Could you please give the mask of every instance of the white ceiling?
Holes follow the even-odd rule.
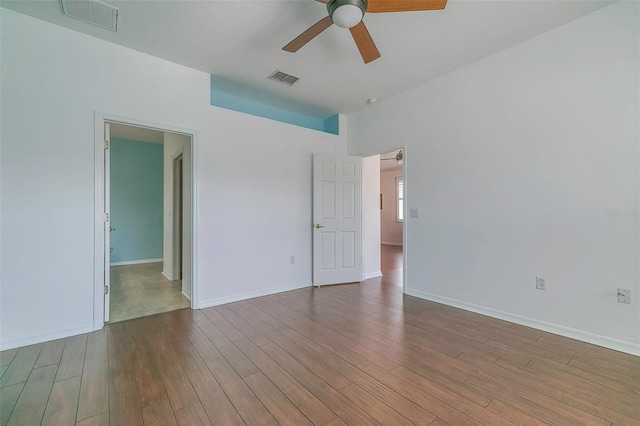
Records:
[[[283,46],[310,26],[327,15],[325,4],[310,0],[195,0],[136,1],[128,0],[104,0],[120,9],[118,27],[116,33],[64,16],[58,0],[2,1],[1,6],[208,73],[232,79],[249,87],[312,106],[310,111],[321,117],[337,112],[348,114],[367,107],[366,100],[371,97],[385,99],[589,13],[613,2],[596,0],[495,0],[450,0],[444,11],[366,14],[364,20],[382,55],[379,59],[365,66],[348,31],[334,25],[294,54],[282,51]],[[276,68],[301,78],[292,88],[266,79]]]
[[[164,140],[164,132],[142,127],[133,126],[121,124],[113,123],[110,126],[109,133],[111,138],[120,138],[129,140],[163,144]]]

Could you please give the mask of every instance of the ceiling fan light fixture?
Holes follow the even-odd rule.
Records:
[[[362,0],[332,0],[327,5],[329,16],[331,16],[333,23],[342,28],[352,28],[361,22],[366,10],[366,1]]]

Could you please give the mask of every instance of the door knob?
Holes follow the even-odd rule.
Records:
[[[116,228],[112,227],[109,227],[109,232],[113,232],[117,229]]]
[[[324,228],[324,226],[319,224],[316,224],[313,226],[317,229]]]

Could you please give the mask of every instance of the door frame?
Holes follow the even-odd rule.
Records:
[[[172,206],[173,213],[172,222],[172,235],[173,239],[172,244],[173,248],[172,252],[173,274],[173,278],[182,280],[182,275],[183,229],[184,216],[183,201],[183,182],[184,170],[183,163],[181,163],[179,173],[177,165],[179,161],[183,161],[184,157],[184,149],[181,149],[178,153],[171,158],[172,166],[172,177],[173,183]],[[179,174],[182,175],[179,179]]]
[[[105,270],[106,266],[105,229],[105,182],[106,178],[104,145],[105,139],[105,123],[115,123],[148,128],[185,135],[191,137],[191,154],[189,159],[191,163],[191,173],[189,177],[191,186],[191,260],[190,265],[182,265],[189,268],[191,272],[191,309],[198,309],[198,281],[196,273],[197,267],[197,188],[196,175],[197,132],[192,129],[172,125],[155,123],[101,112],[94,110],[94,166],[95,170],[94,183],[94,278],[93,289],[94,293],[93,312],[93,330],[101,330],[104,326],[104,315],[105,305],[104,300]]]
[[[406,143],[400,148],[393,148],[389,150],[402,149],[404,155],[402,167],[403,173],[404,196],[403,211],[403,215],[404,219],[402,223],[403,242],[402,243],[403,252],[402,261],[403,265],[402,284],[403,294],[406,294],[407,290],[407,254],[408,218],[407,214],[409,210],[408,208],[407,173],[407,145]],[[368,156],[373,155],[381,155],[390,151],[386,151],[367,155]],[[362,266],[364,272],[364,258],[363,256]],[[380,256],[381,252],[381,248],[379,248],[378,253]],[[379,214],[377,210],[375,214]],[[363,158],[367,156],[362,155]],[[364,231],[363,236],[364,238]]]
[[[403,293],[407,294],[407,269],[408,261],[407,263],[408,255],[407,251],[408,225],[408,220],[409,218],[407,214],[409,210],[407,207],[408,206],[407,175],[408,160],[407,151],[407,144],[405,143],[402,148],[403,152],[403,162],[402,166],[403,172],[403,219],[402,229],[403,235],[403,245],[402,243],[403,251]]]

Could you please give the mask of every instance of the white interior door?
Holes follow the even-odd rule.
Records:
[[[110,232],[112,231],[110,219],[110,127],[109,123],[105,123],[105,138],[104,161],[104,207],[105,211],[104,228],[104,314],[104,321],[109,322],[110,304],[110,256],[111,252],[110,247]]]
[[[362,170],[360,157],[341,156],[321,154],[314,154],[313,159],[313,282],[315,286],[362,281],[362,211],[361,207]]]

